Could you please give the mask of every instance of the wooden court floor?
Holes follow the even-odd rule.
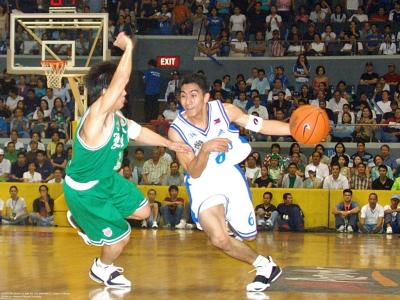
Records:
[[[106,289],[91,281],[87,274],[93,258],[98,254],[99,248],[84,245],[73,229],[65,228],[10,227],[2,225],[0,229],[0,299],[175,299],[286,299],[400,299],[400,240],[398,236],[321,233],[261,233],[255,242],[251,243],[260,253],[273,256],[285,270],[280,279],[265,293],[248,295],[245,291],[246,284],[252,280],[255,273],[248,273],[252,268],[245,264],[230,259],[209,245],[204,234],[198,231],[134,230],[129,245],[116,263],[125,268],[125,274],[135,284],[130,292]]]

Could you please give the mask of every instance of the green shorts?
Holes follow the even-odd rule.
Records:
[[[130,234],[131,230],[130,225],[125,219],[133,213],[147,204],[147,200],[139,189],[131,182],[127,180],[117,173],[115,173],[109,177],[102,179],[92,187],[88,188],[82,184],[74,182],[70,177],[64,184],[64,192],[66,203],[76,222],[83,230],[93,244],[98,246],[115,244],[123,239]]]

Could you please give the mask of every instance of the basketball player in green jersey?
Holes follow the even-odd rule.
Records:
[[[89,94],[89,107],[79,123],[73,145],[73,156],[67,167],[64,188],[65,198],[69,209],[67,217],[71,225],[79,230],[79,234],[87,244],[101,246],[101,256],[95,259],[89,273],[91,279],[106,286],[122,288],[131,287],[131,282],[122,275],[123,269],[112,264],[119,256],[129,240],[131,229],[125,218],[140,219],[149,218],[150,212],[148,201],[136,186],[116,172],[120,169],[124,150],[127,146],[130,138],[149,145],[160,145],[179,152],[191,151],[188,146],[168,140],[155,133],[124,117],[119,110],[125,105],[125,87],[129,80],[131,72],[134,42],[123,33],[119,33],[114,45],[124,51],[118,66],[108,61],[92,67],[86,78],[86,84]]]

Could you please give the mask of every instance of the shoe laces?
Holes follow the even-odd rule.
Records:
[[[110,265],[105,268],[106,269],[112,273],[115,271],[118,271],[120,273],[124,272],[124,269],[121,267],[114,266],[113,264]]]

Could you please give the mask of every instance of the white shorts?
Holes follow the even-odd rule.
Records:
[[[239,166],[233,166],[230,168],[222,168],[217,170],[213,173],[209,171],[204,174],[199,178],[194,179],[186,175],[185,182],[190,199],[192,218],[200,230],[199,217],[201,212],[211,207],[221,204],[225,205],[225,214],[226,220],[229,224],[232,231],[241,238],[246,239],[253,237],[257,234],[255,214],[252,201],[250,190],[245,177]]]

